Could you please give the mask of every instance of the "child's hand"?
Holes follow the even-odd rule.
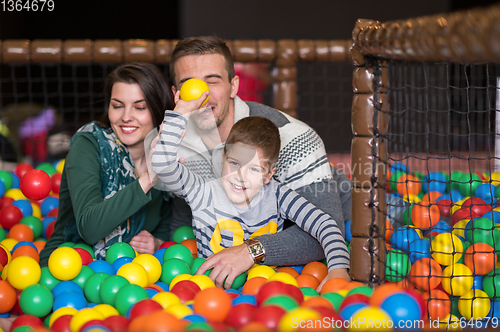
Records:
[[[352,281],[347,271],[347,269],[333,269],[333,270],[328,273],[328,274],[322,281],[316,290],[320,293],[323,286],[328,280],[336,278],[340,278],[346,280],[350,283]]]
[[[180,99],[180,90],[178,90],[175,95],[174,99],[175,103],[175,106],[174,111],[178,112],[185,116],[189,118],[191,114],[199,110],[201,106],[208,96],[209,95],[209,91],[205,91],[198,99],[194,99],[189,101],[187,101]]]

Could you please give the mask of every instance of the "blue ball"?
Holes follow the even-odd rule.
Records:
[[[399,171],[406,173],[409,173],[409,171],[406,165],[402,163],[395,163],[390,166],[390,169],[392,173]]]
[[[52,222],[57,220],[57,218],[53,217],[47,217],[42,220],[42,222],[43,230],[41,236],[44,238],[46,238],[46,230],[48,225]]]
[[[354,313],[360,309],[361,309],[368,306],[368,304],[355,302],[356,303],[352,303],[344,307],[339,313],[339,314],[343,320],[350,320],[350,319]]]
[[[498,211],[492,210],[488,212],[487,212],[481,217],[486,218],[487,218],[491,220],[496,223],[500,223],[500,212]]]
[[[500,319],[500,300],[496,300],[498,301],[492,301],[490,311],[487,317]]]
[[[155,284],[161,287],[164,291],[168,292],[169,290],[169,285],[163,282],[159,281],[158,280]]]
[[[351,228],[351,219],[348,219],[345,223],[345,239],[349,242],[350,242],[352,237]]]
[[[426,193],[430,191],[435,191],[443,193],[446,191],[446,177],[440,172],[432,172],[425,176],[422,184],[424,192]]]
[[[159,260],[160,264],[163,264],[163,258],[164,252],[165,252],[167,248],[163,248],[156,250],[153,255]]]
[[[396,293],[389,296],[382,302],[380,308],[387,312],[387,314],[391,317],[394,324],[399,329],[408,329],[416,327],[412,324],[409,324],[408,328],[403,328],[407,322],[412,323],[421,319],[422,314],[420,306],[417,302],[410,294],[402,293]]]
[[[453,189],[450,193],[450,198],[453,202],[457,202],[465,198],[465,197],[459,190]]]
[[[11,188],[12,189],[19,189],[20,187],[20,180],[18,176],[12,172],[10,174],[12,178],[13,182]]]
[[[146,292],[147,292],[148,296],[150,299],[155,295],[159,293],[158,290],[157,290],[150,288],[145,288]]]
[[[485,290],[483,288],[483,282],[484,276],[482,275],[476,275],[474,276],[473,289]],[[500,315],[500,312],[499,313]]]
[[[133,261],[133,258],[125,256],[124,256],[115,260],[112,264],[113,269],[116,271],[117,271],[125,264],[129,263]]]
[[[84,295],[80,292],[73,290],[66,290],[58,295],[54,300],[53,307],[53,312],[60,308],[65,307],[71,307],[80,310],[87,307],[87,301]]]
[[[293,266],[289,266],[296,270],[300,275],[305,265],[295,265]]]
[[[443,199],[447,199],[452,200],[451,197],[450,193],[443,193],[441,196],[436,199],[436,202]]]
[[[496,192],[496,188],[493,184],[487,183],[483,183],[477,187],[474,193],[474,196],[483,199],[488,205],[492,205],[493,203],[497,201]]]
[[[188,321],[192,323],[204,323],[208,320],[205,317],[197,314],[191,314],[182,318],[182,320],[184,320]]]
[[[444,220],[439,220],[437,224],[431,227],[426,233],[433,233],[436,235],[442,233],[446,233],[451,232],[452,228],[453,227]]]
[[[256,306],[257,305],[257,301],[255,296],[247,294],[244,294],[233,299],[232,301],[232,305],[234,306],[241,303],[246,303],[251,304]]]
[[[390,238],[390,242],[394,248],[405,252],[409,252],[409,246],[411,242],[420,238],[416,230],[410,227],[404,226],[398,228],[394,230]]]
[[[55,197],[49,196],[42,201],[40,208],[41,212],[43,216],[47,216],[48,213],[53,209],[58,207],[59,205],[59,199]]]
[[[31,216],[33,213],[33,208],[29,200],[24,199],[21,199],[14,201],[12,204],[20,209],[23,215],[23,217]]]
[[[417,239],[411,242],[409,246],[409,253],[410,251],[409,257],[412,264],[419,259],[424,258],[431,258],[431,243],[428,239],[422,238],[424,239]]]
[[[73,281],[69,280],[65,281],[60,281],[57,285],[56,284],[52,290],[52,292],[54,299],[56,298],[62,293],[66,291],[72,290],[73,291],[79,292],[83,295],[85,294],[84,293],[82,289],[78,284]]]
[[[20,247],[23,246],[27,245],[33,247],[33,248],[38,250],[34,244],[32,242],[28,241],[21,241],[17,243],[16,243],[11,251],[11,254],[14,253],[15,250]]]
[[[105,273],[109,275],[114,275],[117,273],[116,272],[112,265],[108,262],[104,260],[95,260],[87,265],[96,273]]]

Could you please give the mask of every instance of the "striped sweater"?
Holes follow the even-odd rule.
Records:
[[[171,191],[184,198],[191,208],[193,213],[193,229],[197,240],[199,257],[206,257],[228,247],[241,244],[249,238],[281,231],[285,219],[292,220],[300,227],[315,237],[322,245],[326,256],[329,269],[349,268],[349,255],[342,235],[335,221],[327,214],[323,212],[287,186],[281,184],[274,180],[262,188],[249,205],[243,208],[236,205],[230,201],[223,189],[219,178],[206,179],[203,175],[199,175],[177,161],[177,152],[181,139],[181,135],[188,122],[186,118],[177,112],[167,111],[165,117],[159,141],[156,145],[152,160],[152,166],[162,182]]]

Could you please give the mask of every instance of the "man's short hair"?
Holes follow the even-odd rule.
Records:
[[[190,55],[220,54],[224,57],[229,81],[233,79],[235,75],[234,65],[232,55],[224,40],[215,36],[202,36],[198,37],[191,37],[180,40],[176,45],[170,58],[169,65],[170,79],[176,87],[175,66],[176,62],[182,57]]]
[[[258,116],[249,116],[237,121],[233,126],[226,141],[224,151],[226,155],[231,146],[237,143],[241,143],[253,146],[255,148],[260,150],[263,156],[269,164],[271,170],[276,165],[279,155],[281,142],[278,128],[272,121],[266,118]]]

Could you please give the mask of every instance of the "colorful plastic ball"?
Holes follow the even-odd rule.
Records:
[[[101,272],[95,273],[90,276],[86,282],[83,290],[86,298],[90,302],[98,304],[102,304],[102,300],[100,294],[100,288],[102,284],[109,276],[108,274]]]
[[[161,265],[157,258],[150,254],[141,254],[135,258],[134,258],[133,262],[138,264],[142,266],[146,271],[148,275],[148,284],[153,284],[158,281],[161,275],[162,270]]]
[[[155,311],[162,310],[163,308],[159,303],[153,300],[149,299],[143,299],[132,305],[128,313],[128,317],[127,318],[131,320],[131,321],[138,317],[143,315],[147,315]]]
[[[194,302],[194,312],[201,315],[205,316],[209,320],[217,321],[220,322],[224,321],[231,308],[231,298],[224,290],[214,287],[204,289],[197,293]]]
[[[0,279],[0,314],[7,313],[13,308],[16,303],[17,297],[16,291],[12,285],[8,282]]]
[[[43,323],[40,318],[37,317],[33,315],[27,314],[23,314],[15,318],[10,327],[11,331],[27,331],[34,330],[39,331],[44,327]]]
[[[170,259],[179,259],[187,263],[187,264],[190,268],[193,262],[193,257],[191,251],[186,247],[180,244],[174,244],[167,248],[167,249],[164,254],[163,258],[163,262],[164,262]]]
[[[178,296],[173,293],[169,292],[161,292],[152,297],[152,301],[153,300],[157,302],[165,309],[175,304],[181,304],[181,301]]]
[[[405,326],[406,323],[410,322],[415,322],[421,319],[421,310],[418,302],[410,295],[406,293],[402,292],[398,292],[387,297],[381,304],[380,308],[386,312],[391,318],[395,326]]]
[[[43,199],[48,196],[51,190],[52,185],[50,176],[44,171],[39,169],[34,169],[25,173],[20,182],[20,188],[24,195],[28,198],[34,200],[38,200]]]
[[[194,233],[192,227],[187,225],[185,225],[177,228],[174,232],[172,236],[172,240],[175,242],[180,244],[183,241],[187,239],[195,239]]]
[[[38,218],[34,216],[26,216],[21,219],[20,224],[22,224],[26,225],[31,229],[33,233],[34,239],[39,238],[41,235],[43,230],[43,226],[41,220]]]
[[[488,315],[491,305],[490,299],[487,294],[483,291],[479,290],[471,290],[465,294],[461,296],[458,302],[458,308],[461,315],[467,319],[475,319],[473,320],[484,318]]]
[[[30,246],[25,245],[20,247],[14,251],[12,255],[12,259],[14,259],[18,257],[24,256],[33,258],[37,263],[39,263],[40,257],[37,249]]]
[[[112,263],[112,268],[113,266],[114,271],[118,271],[120,267],[124,265],[133,261],[133,258],[124,256],[117,259]]]
[[[87,266],[90,268],[96,273],[101,273],[99,272],[105,273],[109,275],[112,275],[116,273],[115,269],[113,267],[108,261],[102,260],[94,260]]]
[[[426,229],[430,228],[435,225],[439,222],[440,214],[440,210],[436,205],[432,205],[428,206],[423,204],[417,204],[413,206],[411,213],[411,220],[415,226],[422,229]]]
[[[51,163],[46,162],[42,162],[35,168],[44,171],[50,176],[57,171],[53,166]]]
[[[180,99],[187,101],[200,98],[205,91],[210,91],[208,85],[203,80],[195,78],[191,78],[183,83],[180,90]],[[203,102],[201,106],[204,106],[207,102],[210,96],[207,96],[205,101]]]
[[[253,304],[243,303],[232,307],[229,312],[226,319],[225,318],[225,323],[229,326],[235,329],[239,329],[250,322],[252,319],[256,308]]]
[[[78,310],[80,310],[87,307],[87,301],[84,295],[81,292],[69,290],[60,294],[54,299],[53,308],[54,311],[60,308],[65,307],[72,307]]]
[[[116,295],[120,289],[126,285],[131,284],[128,280],[121,276],[117,275],[111,275],[106,278],[101,282],[99,290],[99,294],[102,301],[102,303],[110,305],[115,305],[115,301]]]
[[[20,199],[13,202],[12,205],[17,206],[21,211],[23,215],[23,218],[29,216],[33,214],[33,209],[31,204],[29,200],[24,199]]]
[[[38,263],[33,258],[25,256],[21,256],[14,259],[9,263],[8,270],[8,280],[14,288],[19,290],[23,290],[29,286],[37,283],[40,279],[41,273],[41,269]]]
[[[267,281],[268,280],[264,277],[255,277],[251,279],[248,279],[244,286],[243,285],[242,292],[244,294],[248,294],[256,296],[258,293],[260,289]]]
[[[51,328],[57,319],[63,316],[69,315],[69,316],[73,317],[74,314],[78,312],[78,310],[74,308],[68,307],[64,307],[55,311],[50,315],[48,327]]]
[[[411,262],[407,254],[401,251],[397,250],[388,250],[386,257],[386,265],[385,276],[386,280],[393,282],[397,282],[403,279],[407,276],[410,271]]]
[[[464,264],[472,271],[474,275],[483,275],[487,274],[495,269],[495,265],[497,261],[497,256],[494,249],[489,245],[485,243],[475,243],[466,250],[464,254]]]
[[[165,261],[162,265],[162,271],[160,276],[160,280],[165,283],[169,285],[174,278],[178,275],[183,274],[191,274],[191,270],[188,264],[184,261],[176,258],[172,258]]]
[[[248,273],[247,279],[249,280],[255,277],[263,277],[267,279],[276,273],[276,271],[270,267],[265,265],[256,265],[249,270]]]
[[[298,287],[298,284],[296,279],[290,275],[286,273],[281,272],[277,272],[268,278],[268,282],[273,281],[280,281],[286,284],[292,285],[296,287]]]
[[[327,276],[328,272],[328,267],[324,264],[320,262],[311,262],[306,264],[303,268],[301,272],[301,274],[309,274],[315,276],[318,280],[318,281],[322,282],[325,277]]]
[[[409,246],[409,258],[412,264],[419,259],[424,258],[431,258],[431,242],[426,238],[422,238],[424,239],[418,239],[411,242]]]
[[[85,308],[75,313],[70,322],[70,330],[73,332],[80,331],[80,328],[87,322],[91,320],[97,319],[98,320],[104,320],[104,316],[101,313],[94,309],[90,308]]]
[[[483,281],[483,287],[484,291],[490,298],[494,299],[494,298],[498,299],[500,296],[500,268],[497,268],[492,271],[484,276]]]
[[[28,172],[34,169],[34,168],[31,164],[23,162],[22,163],[18,163],[14,169],[13,173],[19,177],[20,180],[27,172]]]
[[[494,203],[498,198],[496,192],[497,188],[492,184],[487,183],[483,183],[477,187],[475,193],[474,192],[475,197],[477,197],[483,199],[486,203],[490,205]]]
[[[51,189],[53,193],[59,194],[61,182],[62,173],[53,173],[51,177]]]
[[[65,247],[61,247],[54,250],[51,254],[48,261],[48,266],[52,275],[60,280],[70,280],[76,277],[80,273],[82,266],[82,260],[79,254],[73,248]]]
[[[449,294],[453,296],[459,296],[463,295],[473,288],[474,280],[471,270],[463,264],[456,263],[446,267],[443,271],[443,278],[441,283],[444,290]]]
[[[442,271],[441,267],[438,262],[433,259],[429,258],[423,258],[414,262],[410,269],[409,278],[410,283],[414,286],[421,290],[425,291],[436,288],[440,284],[442,275]]]
[[[461,257],[463,253],[463,245],[461,240],[455,235],[451,233],[443,233],[438,235],[432,240],[431,244],[432,256],[439,264],[447,266],[457,262]]]
[[[409,252],[409,244],[415,240],[420,238],[418,232],[414,229],[408,226],[402,226],[404,227],[399,227],[394,230],[392,236],[391,234],[390,243],[394,248],[405,252]]]
[[[489,219],[485,218],[479,218],[472,220],[466,233],[467,239],[473,243],[485,243],[491,246],[496,250],[500,250],[500,232],[497,227],[495,223]]]
[[[109,247],[106,253],[106,261],[111,264],[117,259],[123,257],[127,257],[134,258],[136,257],[135,250],[133,249],[131,245],[125,242],[116,242]]]
[[[4,228],[5,229],[10,230],[12,226],[18,223],[22,220],[23,216],[22,211],[17,207],[13,205],[8,205],[10,206],[5,207],[0,210],[0,226]]]
[[[0,181],[3,182],[6,191],[7,191],[12,188],[13,180],[11,175],[8,171],[2,170],[0,170]]]
[[[29,226],[24,224],[19,223],[12,226],[9,232],[8,237],[20,242],[20,241],[24,241],[33,242],[34,238],[34,236],[33,232]]]
[[[451,310],[451,302],[450,296],[443,291],[438,289],[433,289],[429,291],[424,293],[423,293],[422,297],[426,303],[426,307],[428,312],[429,319],[434,320],[440,320],[450,314]]]
[[[78,284],[73,281],[67,280],[69,281],[61,281],[54,286],[52,290],[52,293],[54,298],[58,297],[60,294],[66,291],[76,291],[82,293],[80,294],[84,294],[83,290]]]
[[[138,285],[142,287],[146,287],[149,283],[148,280],[149,276],[145,268],[141,265],[135,262],[131,262],[124,265],[116,272],[116,275],[122,276],[126,279],[132,284]]]
[[[206,275],[193,275],[189,280],[193,282],[200,287],[201,290],[203,290],[207,288],[210,288],[215,287],[215,283]]]
[[[439,172],[432,172],[430,173],[424,177],[423,185],[423,189],[425,193],[432,191],[435,191],[443,193],[446,191],[446,182],[447,182],[446,178],[443,173]]]
[[[481,179],[477,174],[473,173],[465,173],[460,179],[458,184],[458,188],[461,194],[465,196],[470,196],[468,197],[474,196],[475,190],[482,184],[482,180]]]
[[[59,207],[59,199],[55,197],[49,196],[50,197],[46,197],[42,202],[40,207],[42,215],[44,216],[48,216],[49,212],[54,209]]]
[[[472,197],[467,199],[462,203],[461,207],[464,208],[469,209],[474,212],[479,216],[481,216],[488,212],[492,210],[492,206],[479,197]]]
[[[320,284],[316,277],[313,276],[308,274],[300,274],[295,278],[297,282],[297,287],[301,288],[301,289],[305,287],[313,289],[316,289],[319,285]]]
[[[82,264],[83,266],[87,266],[94,261],[93,260],[93,259],[89,252],[84,249],[80,248],[76,248],[75,250],[80,256],[82,260]]]
[[[421,192],[422,188],[422,183],[419,178],[415,175],[411,174],[404,174],[398,178],[396,187],[398,192],[402,197],[406,197],[410,195],[417,195]]]
[[[115,306],[118,311],[121,315],[126,315],[130,307],[141,300],[149,298],[145,289],[140,286],[133,284],[127,284],[129,285],[122,286],[116,295],[115,300]],[[161,292],[157,295],[162,294]]]

